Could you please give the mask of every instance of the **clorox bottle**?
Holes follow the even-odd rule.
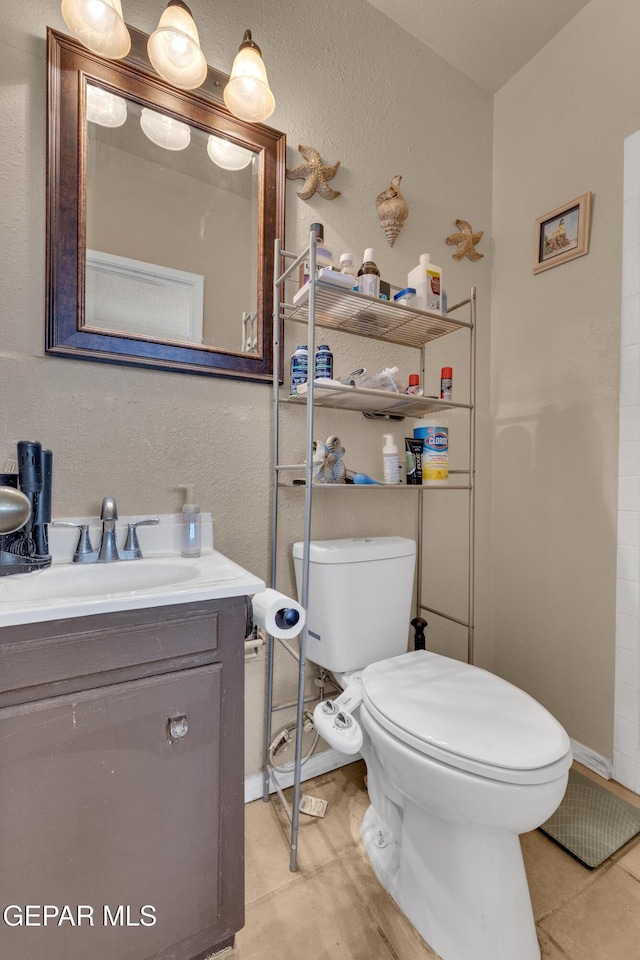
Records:
[[[422,464],[424,484],[441,485],[448,483],[448,447],[449,443],[448,430],[448,421],[438,416],[437,420],[434,418],[423,426],[414,428],[414,437],[423,438],[423,453]]]

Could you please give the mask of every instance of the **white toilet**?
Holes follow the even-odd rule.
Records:
[[[344,691],[337,699],[316,706],[314,721],[323,738],[344,753],[363,753],[371,804],[361,824],[361,837],[379,879],[432,949],[445,960],[539,960],[540,955],[518,834],[537,828],[554,812],[564,796],[572,755],[567,733],[546,709],[519,689],[485,670],[425,651],[406,652],[413,586],[415,542],[398,536],[311,542],[310,550],[307,657],[333,673]],[[301,595],[303,543],[295,543],[293,551],[298,591]]]

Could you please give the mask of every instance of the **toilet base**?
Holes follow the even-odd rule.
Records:
[[[540,953],[519,839],[516,834],[500,831],[492,833],[465,829],[459,824],[433,818],[407,801],[404,810],[401,844],[396,840],[372,806],[368,808],[361,825],[361,835],[369,858],[379,880],[429,946],[445,960],[540,960]]]

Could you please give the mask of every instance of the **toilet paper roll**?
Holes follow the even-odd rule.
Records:
[[[263,593],[257,594],[252,598],[254,620],[257,626],[263,629],[272,636],[281,639],[292,639],[300,633],[305,623],[305,612],[303,607],[291,598],[273,589],[266,589]]]

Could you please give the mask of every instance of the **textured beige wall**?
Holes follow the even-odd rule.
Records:
[[[337,254],[348,249],[359,259],[366,246],[374,245],[383,276],[400,285],[425,250],[444,267],[450,302],[464,297],[473,282],[479,288],[479,515],[478,644],[480,660],[490,660],[489,585],[490,429],[488,407],[492,128],[492,98],[361,0],[348,5],[332,0],[319,7],[308,0],[286,0],[275,6],[247,0],[240,6],[227,0],[191,3],[208,62],[228,72],[246,25],[261,45],[278,105],[271,123],[288,134],[288,166],[298,161],[297,144],[317,146],[326,162],[343,162],[334,184],[343,196],[330,203],[316,196],[306,204],[295,195],[302,182],[287,185],[287,247],[294,250],[306,242],[311,221],[323,221],[326,240]],[[269,386],[44,357],[45,107],[45,25],[64,30],[57,0],[29,0],[6,11],[0,46],[1,99],[0,208],[2,275],[0,363],[0,457],[6,457],[20,438],[39,439],[55,451],[54,514],[97,514],[103,494],[115,495],[122,513],[176,512],[181,507],[180,483],[193,481],[202,509],[213,511],[217,547],[260,576],[269,577],[271,452],[271,394]],[[391,491],[366,495],[328,492],[314,511],[313,536],[414,533],[415,501]],[[325,411],[318,417],[317,438],[337,432],[346,447],[348,465],[380,476],[383,427],[358,415]],[[338,371],[348,371],[362,364],[373,370],[396,362],[404,379],[416,366],[415,355],[392,347],[331,336]],[[257,772],[261,764],[264,664],[261,659],[247,664],[247,773]],[[374,200],[398,172],[412,212],[394,249],[385,244]],[[302,496],[288,490],[282,495],[280,588],[291,588],[290,544],[302,536]],[[458,521],[444,522],[448,510],[434,499],[428,508],[445,530],[431,535],[428,553],[438,567],[443,555],[464,564],[465,537]],[[484,261],[456,264],[444,242],[458,216],[485,230]],[[436,389],[442,364],[452,361],[459,399],[464,379],[464,351],[453,343],[436,347],[430,357],[428,387]],[[129,0],[126,15],[135,26],[150,33],[160,12],[156,0]],[[300,458],[305,444],[302,411],[287,409],[284,422],[293,437],[285,454]],[[291,665],[282,670],[276,696],[292,699]],[[399,443],[414,424],[393,425]],[[464,649],[457,635],[448,648],[457,655]],[[299,328],[287,338],[287,352],[303,330]]]
[[[496,249],[492,291],[492,406],[495,419],[493,508],[494,634],[494,669],[541,700],[562,721],[571,736],[607,757],[612,757],[615,600],[618,391],[620,338],[623,139],[640,127],[640,75],[637,56],[640,10],[635,0],[594,0],[496,96],[494,150],[494,233]],[[594,194],[590,255],[532,276],[534,219],[588,190]]]

